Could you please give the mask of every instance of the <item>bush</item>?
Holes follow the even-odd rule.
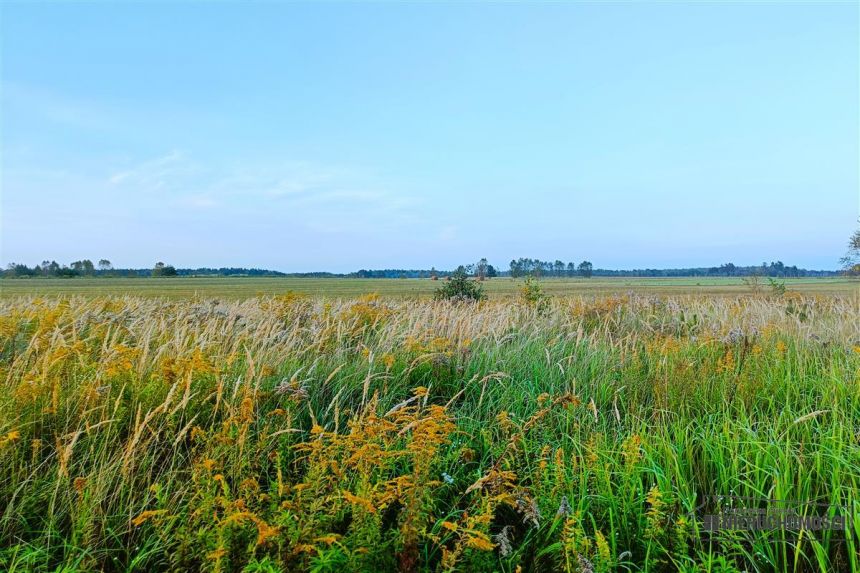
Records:
[[[768,278],[769,285],[773,293],[777,296],[784,296],[786,293],[787,287],[786,289],[785,281],[777,281],[772,278]]]
[[[532,277],[527,277],[523,285],[520,290],[521,299],[527,304],[531,306],[535,306],[541,309],[545,307],[548,298],[538,281]]]
[[[439,300],[468,301],[479,301],[486,298],[483,288],[475,281],[469,280],[465,272],[461,270],[457,270],[443,286],[437,289],[434,294],[434,299]]]
[[[751,275],[742,278],[743,284],[750,288],[753,294],[759,294],[762,288],[761,277],[756,274],[749,274]]]

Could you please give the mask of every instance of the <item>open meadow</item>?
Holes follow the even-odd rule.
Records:
[[[387,298],[429,298],[444,280],[418,279],[401,279],[233,277],[111,278],[46,278],[0,279],[0,297],[28,295],[43,296],[78,295],[84,296],[123,295],[176,298],[207,297],[240,298],[294,293],[334,299],[375,293]],[[540,280],[544,291],[551,295],[627,294],[630,290],[642,294],[673,295],[749,295],[752,291],[740,277],[682,278],[617,278],[593,277],[588,279],[548,278]],[[789,290],[805,294],[860,294],[860,281],[842,277],[830,278],[795,278],[781,279]],[[484,281],[484,289],[491,298],[518,296],[523,279],[495,278]],[[767,279],[761,278],[761,291],[768,291]]]
[[[491,300],[472,304],[409,298],[435,287],[433,281],[337,281],[323,294],[309,279],[238,279],[100,280],[4,281],[0,316],[0,571],[15,572],[84,571],[211,571],[215,572],[340,571],[817,571],[860,571],[860,302],[848,283],[833,281],[790,282],[786,295],[732,296],[744,287],[727,281],[632,281],[544,281],[545,290],[576,295],[523,301],[507,278],[488,281]],[[807,523],[757,529],[713,520],[743,508],[766,515],[785,502]],[[353,296],[371,287],[390,296]],[[698,295],[699,282],[715,292]]]

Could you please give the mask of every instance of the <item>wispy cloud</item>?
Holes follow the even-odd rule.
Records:
[[[303,161],[272,161],[265,163],[234,160],[228,163],[200,160],[181,150],[172,150],[162,155],[111,171],[106,178],[106,184],[112,188],[140,196],[157,193],[160,200],[176,207],[198,210],[219,210],[230,213],[254,214],[262,218],[278,216],[292,219],[302,224],[329,227],[334,224],[349,228],[354,220],[364,225],[369,218],[388,218],[386,224],[411,218],[419,202],[415,197],[392,191],[389,183],[355,169],[318,165]]]
[[[127,184],[132,184],[160,189],[168,186],[176,180],[177,176],[188,173],[192,166],[186,162],[183,153],[177,150],[173,150],[166,154],[151,160],[145,161],[131,168],[116,172],[110,175],[107,180],[110,185]]]

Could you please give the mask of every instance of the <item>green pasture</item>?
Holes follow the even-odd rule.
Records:
[[[442,282],[428,279],[392,279],[237,277],[175,277],[171,278],[24,278],[0,280],[0,297],[33,296],[74,296],[125,295],[182,298],[197,297],[222,297],[234,299],[291,292],[327,298],[346,298],[368,293],[378,293],[386,297],[409,298],[428,298]],[[629,291],[667,295],[739,295],[752,294],[752,289],[739,278],[610,278],[594,277],[589,279],[575,278],[549,278],[541,280],[544,291],[552,296],[625,293]],[[808,294],[833,294],[848,295],[860,293],[860,281],[843,278],[802,278],[784,280],[788,290]],[[522,279],[496,278],[484,281],[485,289],[492,298],[516,295],[523,283]],[[761,287],[763,292],[770,290],[764,278]]]

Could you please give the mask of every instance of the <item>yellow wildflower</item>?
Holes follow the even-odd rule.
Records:
[[[160,509],[162,510],[147,510],[143,512],[131,521],[131,522],[134,527],[138,527],[140,526],[150,519],[160,516],[166,513],[166,510]]]
[[[395,358],[392,354],[388,353],[387,353],[383,355],[382,360],[385,366],[386,370],[390,370],[391,369],[395,362]]]
[[[495,544],[488,540],[484,535],[479,533],[474,534],[469,536],[467,543],[468,546],[482,551],[491,551],[495,548]]]
[[[256,545],[259,546],[264,544],[273,537],[276,537],[279,532],[279,528],[271,526],[261,519],[255,519],[258,530],[258,535]]]
[[[345,500],[353,505],[357,505],[363,508],[370,513],[375,513],[376,509],[371,502],[371,501],[365,498],[357,496],[348,491],[345,490],[341,492]]]

